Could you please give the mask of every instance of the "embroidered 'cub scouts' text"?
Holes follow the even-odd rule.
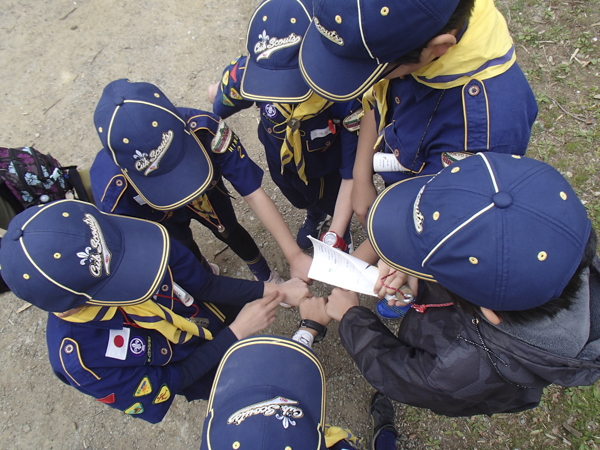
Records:
[[[84,265],[89,262],[89,272],[95,277],[100,277],[102,274],[102,266],[106,272],[106,275],[110,275],[110,264],[112,255],[107,246],[100,227],[95,218],[91,214],[86,213],[83,220],[90,228],[92,235],[90,242],[90,247],[86,247],[84,252],[78,252],[77,255],[81,259],[80,264]],[[93,248],[96,252],[91,252]]]
[[[260,41],[255,44],[254,51],[257,55],[256,60],[267,59],[276,51],[296,45],[300,43],[302,38],[294,33],[293,32],[287,37],[279,39],[275,37],[271,38],[266,34],[266,30],[264,30],[259,36]]]
[[[137,171],[144,171],[144,175],[146,176],[158,168],[160,161],[168,149],[172,141],[174,133],[170,130],[163,133],[161,142],[157,149],[151,150],[149,154],[143,153],[138,150],[137,149],[134,155],[134,159],[137,159],[135,166]]]
[[[277,397],[270,400],[248,406],[237,411],[228,418],[227,424],[234,424],[239,425],[247,418],[252,416],[261,414],[267,417],[277,414],[277,418],[281,417],[280,421],[287,417],[283,427],[287,428],[286,424],[294,421],[290,419],[298,419],[304,416],[302,409],[293,405],[298,405],[298,401],[288,399],[281,397]]]
[[[230,129],[221,118],[219,123],[217,132],[212,141],[211,144],[212,151],[219,154],[225,152],[229,145],[231,141],[233,134]]]
[[[319,20],[315,17],[314,20],[315,25],[318,31],[324,36],[331,41],[338,45],[343,46],[344,44],[344,40],[338,35],[336,31],[330,31],[326,29],[320,24]]]

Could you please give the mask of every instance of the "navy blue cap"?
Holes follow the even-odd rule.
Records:
[[[316,0],[313,20],[305,35],[300,52],[300,67],[305,80],[312,90],[322,97],[334,101],[346,101],[359,97],[383,75],[389,63],[428,42],[448,21],[460,0],[358,0],[354,2],[343,0]]]
[[[76,200],[59,200],[48,204],[29,208],[13,218],[3,239],[0,251],[0,263],[2,278],[16,296],[46,311],[53,312],[63,312],[85,304],[100,306],[129,306],[145,302],[154,294],[164,276],[168,261],[170,244],[166,230],[162,225],[145,220],[102,213],[94,205]]]
[[[227,351],[218,368],[209,400],[207,413],[203,429],[203,438],[201,449],[244,449],[248,450],[275,449],[314,450],[318,448],[325,449],[324,434],[325,406],[325,375],[319,359],[310,349],[294,341],[274,336],[257,336],[238,341]]]
[[[112,82],[106,86],[94,114],[94,123],[104,149],[111,157],[144,201],[154,209],[166,211],[176,209],[183,206],[204,193],[211,184],[214,176],[214,169],[207,151],[195,135],[189,129],[184,119],[180,117],[176,108],[157,87],[149,83],[132,83],[125,79],[120,79]]]
[[[393,268],[425,280],[435,281],[474,304],[498,311],[519,311],[533,308],[559,297],[580,264],[592,228],[586,210],[565,178],[550,165],[530,158],[494,153],[480,153],[448,166],[436,175],[411,178],[392,185],[379,195],[371,207],[367,220],[367,231],[371,244],[381,259]]]
[[[298,58],[302,37],[310,24],[311,16],[309,12],[312,5],[306,6],[301,0],[265,0],[255,11],[250,21],[246,38],[248,54],[247,63],[241,85],[242,96],[247,99],[258,101],[265,101],[287,103],[297,103],[307,100],[312,93],[310,89],[304,82],[299,66]]]

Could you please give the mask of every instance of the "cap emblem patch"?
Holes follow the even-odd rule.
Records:
[[[174,134],[172,130],[168,131],[163,133],[161,144],[159,145],[157,149],[151,150],[149,154],[143,153],[138,150],[137,149],[134,155],[134,159],[136,159],[135,166],[137,171],[144,171],[145,177],[158,168],[160,161],[169,148],[173,138]]]
[[[100,277],[102,274],[102,267],[106,271],[106,275],[110,275],[110,264],[112,255],[107,246],[100,227],[95,218],[91,214],[86,213],[83,220],[90,228],[92,235],[90,242],[90,247],[86,247],[84,252],[78,252],[77,257],[82,258],[80,262],[81,266],[89,262],[89,272],[95,277]]]
[[[338,35],[336,31],[330,31],[326,29],[320,24],[319,20],[315,17],[314,20],[315,25],[318,31],[324,36],[331,41],[338,45],[343,46],[344,44],[344,40]]]
[[[263,30],[262,34],[258,36],[260,40],[256,44],[254,48],[255,54],[258,54],[256,61],[263,59],[267,59],[276,51],[296,45],[300,43],[302,39],[301,37],[292,32],[289,36],[279,39],[275,37],[271,38],[266,34],[266,30]]]
[[[419,211],[419,205],[421,197],[426,185],[420,189],[420,190],[415,200],[413,208],[413,215],[414,225],[417,233],[421,234],[423,230],[423,224],[424,218],[423,214]]]
[[[282,397],[277,397],[264,402],[254,404],[241,409],[232,414],[227,420],[227,424],[234,424],[239,425],[247,418],[256,415],[263,415],[266,417],[275,415],[277,419],[281,420],[283,427],[287,429],[290,425],[295,426],[295,419],[301,418],[304,414],[301,408],[296,406],[300,402]]]
[[[443,152],[441,156],[442,163],[444,167],[447,167],[455,162],[461,161],[473,154],[466,152]]]

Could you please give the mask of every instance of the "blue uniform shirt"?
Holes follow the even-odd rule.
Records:
[[[532,127],[538,112],[537,104],[532,91],[518,64],[514,63],[506,72],[483,81],[472,79],[467,85],[446,89],[434,89],[418,82],[411,76],[391,80],[387,96],[388,112],[385,118],[386,127],[383,131],[384,136],[378,150],[394,154],[397,160],[408,171],[394,172],[379,172],[388,186],[415,174],[431,174],[436,173],[456,160],[475,153],[488,151],[524,155],[528,144]],[[376,123],[378,127],[382,119],[375,108]]]
[[[320,178],[334,171],[339,171],[343,179],[351,179],[354,163],[360,123],[359,117],[362,113],[362,107],[359,101],[353,101],[333,105],[314,118],[301,122],[300,128],[306,175],[310,178]],[[244,56],[233,61],[225,70],[213,106],[213,112],[224,118],[249,107],[255,102],[242,99],[240,86],[246,64],[246,57]],[[265,149],[267,159],[270,167],[282,169],[280,152],[286,129],[286,119],[271,102],[257,102],[260,112],[260,123],[258,127],[258,136]],[[293,161],[285,166],[296,172]]]
[[[137,326],[120,309],[111,320],[79,323],[65,321],[50,313],[47,328],[47,340],[50,363],[56,375],[64,382],[110,406],[153,423],[160,422],[168,410],[176,394],[183,394],[190,400],[208,397],[216,367],[229,346],[238,339],[223,323],[225,317],[217,305],[206,302],[211,299],[218,299],[228,303],[241,305],[262,296],[264,283],[215,276],[204,269],[189,250],[172,240],[168,271],[154,301],[183,317],[203,320],[201,325],[210,330],[213,335],[212,341],[193,336],[187,343],[174,344],[158,331]],[[191,385],[182,387],[181,367],[187,357],[198,348],[202,351],[203,373],[197,373],[199,379]],[[194,304],[187,307],[174,298],[170,273],[177,284],[194,296]]]

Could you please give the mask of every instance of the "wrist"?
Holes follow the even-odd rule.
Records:
[[[336,232],[330,230],[321,236],[321,241],[327,245],[334,248],[338,248],[343,251],[346,251],[348,246],[347,245],[343,238],[339,236]]]
[[[317,343],[321,341],[325,338],[327,332],[327,328],[321,324],[315,321],[307,319],[302,319],[299,325],[300,330],[305,329],[310,330],[310,334],[314,337],[314,343]],[[313,334],[312,332],[313,331],[317,334]]]

